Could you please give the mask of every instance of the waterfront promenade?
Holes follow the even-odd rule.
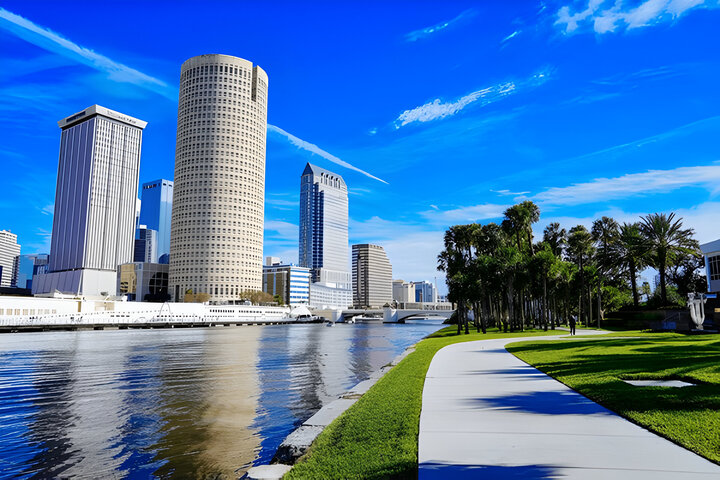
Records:
[[[460,343],[444,347],[435,355],[428,370],[423,392],[418,445],[419,479],[470,478],[505,479],[509,478],[624,479],[699,479],[720,478],[720,467],[701,457],[624,419],[518,359],[505,349],[505,345],[524,338],[513,338]],[[562,336],[549,336],[541,340],[558,339]]]

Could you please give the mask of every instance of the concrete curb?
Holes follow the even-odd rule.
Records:
[[[263,480],[275,478],[280,479],[308,450],[314,441],[326,427],[348,409],[361,397],[381,378],[408,355],[414,351],[417,343],[408,347],[388,364],[371,374],[369,378],[359,383],[343,394],[337,399],[327,404],[286,437],[279,447],[271,462],[272,467],[282,467],[275,470],[269,469],[266,464],[250,468],[244,478]],[[279,476],[266,476],[271,472],[278,472]]]

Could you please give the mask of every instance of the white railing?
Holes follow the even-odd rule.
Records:
[[[168,323],[177,324],[201,323],[205,324],[220,323],[243,323],[248,322],[259,323],[288,322],[294,319],[276,316],[267,317],[263,314],[245,316],[201,316],[189,314],[157,314],[157,310],[152,311],[125,313],[93,312],[66,314],[34,315],[6,316],[0,316],[0,327],[39,327],[48,326],[119,325],[164,324]]]

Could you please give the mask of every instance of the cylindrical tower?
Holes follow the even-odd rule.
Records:
[[[263,227],[268,76],[261,68],[244,59],[225,55],[211,54],[190,58],[182,64],[180,85],[170,253],[169,290],[175,301],[183,301],[186,293],[209,294],[211,302],[235,301],[244,290],[262,290]]]

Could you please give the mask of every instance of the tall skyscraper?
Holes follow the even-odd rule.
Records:
[[[170,293],[176,301],[181,301],[186,291],[208,293],[213,302],[236,301],[243,290],[262,290],[262,268],[266,130],[268,77],[261,68],[244,59],[225,55],[211,54],[191,58],[182,64],[180,84],[170,254]]]
[[[7,230],[0,230],[0,265],[1,269],[0,278],[0,287],[9,287],[14,286],[16,280],[19,263],[20,246],[17,242],[17,235]]]
[[[343,179],[340,175],[307,163],[301,177],[299,247],[299,265],[311,269],[312,281],[310,292],[310,305],[320,308],[340,307],[344,308],[352,303],[351,279],[349,270],[348,219],[348,189]]]
[[[138,224],[146,225],[146,228],[157,231],[157,257],[151,262],[168,263],[170,249],[171,221],[174,182],[166,179],[160,179],[154,181],[143,183],[141,189],[141,206]]]
[[[132,261],[136,205],[142,134],[147,122],[98,106],[94,105],[57,123],[62,130],[49,266],[47,274],[36,276],[32,285],[34,294],[45,294],[55,292],[88,295],[114,294],[116,290],[116,270],[118,265]]]
[[[392,267],[382,246],[367,244],[357,244],[352,246],[352,269],[353,303],[355,307],[381,307],[393,300]]]

